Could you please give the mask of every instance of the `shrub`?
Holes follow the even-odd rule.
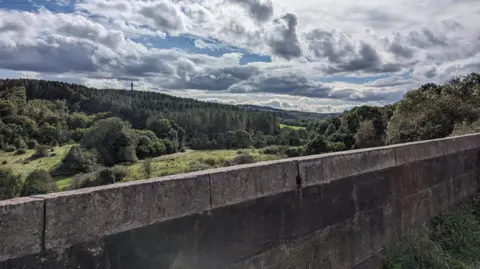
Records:
[[[283,155],[285,150],[285,147],[283,146],[267,146],[263,151],[264,154],[273,155]]]
[[[347,149],[344,143],[342,142],[329,142],[327,145],[328,151],[331,152],[336,152],[343,151]]]
[[[5,148],[5,152],[14,152],[16,149],[16,147],[12,145],[6,145]]]
[[[57,140],[53,140],[50,145],[53,147],[58,147],[59,145],[58,141]]]
[[[208,164],[196,162],[195,162],[193,163],[192,163],[186,168],[184,172],[186,173],[191,172],[199,171],[204,170],[211,168]]]
[[[26,150],[22,148],[20,149],[19,149],[13,154],[18,155],[22,155],[26,153]]]
[[[15,197],[18,196],[20,189],[21,185],[21,181],[19,176],[14,174],[12,170],[10,169],[4,168],[0,168],[0,200],[10,199]]]
[[[49,146],[43,145],[38,145],[35,152],[31,157],[31,159],[35,159],[47,157],[48,155],[47,153],[50,148]]]
[[[38,140],[31,140],[27,142],[27,145],[28,149],[34,149],[39,145],[37,141]]]
[[[120,174],[115,174],[113,169],[106,168],[100,171],[100,172],[84,174],[78,175],[74,177],[71,185],[69,189],[78,189],[105,185],[112,184],[117,182],[116,177],[120,177]]]
[[[113,174],[113,175],[115,179],[115,182],[117,182],[121,181],[128,176],[129,173],[127,168],[123,166],[115,166],[111,169]]]
[[[51,191],[55,190],[55,185],[50,174],[46,170],[42,169],[38,169],[29,174],[26,179],[21,190],[21,196],[28,196],[40,194],[45,194]]]
[[[307,145],[306,152],[308,154],[318,154],[322,153],[327,152],[328,148],[327,149],[327,144],[324,137],[319,135],[316,135],[313,139],[309,141]]]
[[[303,156],[305,153],[305,148],[300,146],[298,147],[287,147],[285,150],[285,154],[289,157],[296,157]]]
[[[228,163],[231,165],[237,165],[253,163],[255,162],[255,158],[251,155],[247,153],[246,154],[242,154],[235,157]]]
[[[143,165],[144,170],[146,175],[149,177],[151,176],[152,170],[152,160],[150,159],[146,160],[145,160],[142,165]]]
[[[156,157],[160,156],[165,155],[167,150],[165,144],[160,141],[157,141],[152,144],[152,148],[151,157]]]
[[[9,161],[5,160],[4,161],[3,160],[1,164],[4,165],[8,164],[8,162]]]
[[[16,140],[15,138],[14,145],[17,146],[15,147],[19,149],[21,148],[23,149],[27,148],[27,144],[25,142],[22,138],[17,138]]]
[[[85,156],[82,152],[79,146],[72,146],[67,154],[63,159],[59,167],[52,173],[56,176],[67,176],[74,175],[80,173],[88,173],[93,171],[94,167],[94,161]]]
[[[102,169],[98,174],[99,185],[105,185],[114,184],[116,181],[116,179],[112,169]]]
[[[214,166],[217,164],[217,160],[213,158],[209,158],[203,161],[203,162],[213,167]]]

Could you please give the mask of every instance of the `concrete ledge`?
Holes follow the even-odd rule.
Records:
[[[193,173],[167,177],[156,180],[147,180],[87,189],[41,196],[36,196],[45,199],[46,211],[45,239],[47,249],[61,249],[77,243],[83,242],[109,235],[150,225],[159,222],[191,214],[204,212],[210,208],[209,195],[209,182],[208,175],[204,173]]]
[[[297,166],[295,162],[290,160],[281,160],[283,161],[263,162],[265,163],[244,165],[213,170],[210,175],[211,185],[211,206],[214,208],[234,204],[241,202],[292,190],[296,189]]]
[[[297,158],[295,159],[298,163],[300,176],[303,181],[303,186],[308,186],[330,182],[334,180],[360,174],[377,170],[385,169],[396,165],[394,147],[381,147],[371,149],[351,151]]]
[[[397,165],[400,165],[416,161],[433,158],[458,152],[480,147],[480,134],[471,134],[473,135],[468,135],[453,137],[432,140],[415,142],[403,144],[395,145],[394,146],[397,159]]]
[[[44,214],[44,201],[40,199],[28,198],[17,198],[15,199],[0,201],[0,261],[38,253],[41,251]]]

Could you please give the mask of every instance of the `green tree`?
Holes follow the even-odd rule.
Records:
[[[21,180],[19,176],[13,173],[14,172],[10,169],[0,167],[0,200],[10,199],[15,197],[18,196],[21,186]]]
[[[244,130],[237,130],[235,133],[236,148],[248,148],[252,143],[252,139],[250,133],[249,133]]]
[[[74,175],[80,173],[88,173],[94,171],[94,162],[91,158],[87,158],[82,152],[81,148],[78,146],[72,146],[66,156],[62,160],[60,166],[52,173],[56,176],[69,176]]]
[[[306,151],[306,153],[310,155],[323,153],[328,151],[328,148],[327,143],[324,136],[319,135],[315,135],[307,144]]]
[[[55,190],[55,184],[51,176],[46,170],[42,169],[37,169],[28,175],[22,187],[20,195],[22,196],[29,196],[41,194],[45,194],[51,191]]]
[[[164,139],[169,137],[169,133],[171,129],[172,131],[172,125],[169,119],[156,119],[150,124],[149,129],[153,131],[156,135],[159,138]]]
[[[335,133],[337,129],[336,128],[334,124],[332,124],[334,123],[330,124],[323,135],[327,137],[329,137]]]
[[[365,148],[381,146],[384,142],[378,138],[374,124],[372,120],[368,120],[360,123],[359,129],[358,129],[356,134],[355,135],[355,148],[359,149],[360,148]]]
[[[95,149],[98,153],[100,162],[107,166],[112,166],[118,163],[125,162],[134,162],[137,158],[135,150],[136,146],[134,134],[126,128],[125,123],[118,118],[107,118],[96,123],[83,138],[81,145],[88,149]]]

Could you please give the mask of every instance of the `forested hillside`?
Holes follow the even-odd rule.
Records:
[[[437,138],[480,131],[480,74],[473,73],[465,77],[453,79],[444,85],[427,84],[409,92],[397,103],[383,107],[361,106],[337,115],[318,115],[296,112],[265,111],[254,107],[245,107],[202,102],[158,93],[107,89],[99,90],[77,85],[50,81],[28,80],[0,80],[0,151],[3,162],[0,167],[0,199],[9,197],[53,191],[51,182],[63,179],[70,181],[74,176],[75,188],[108,184],[126,179],[131,180],[154,176],[253,162],[268,159],[283,158]],[[203,158],[180,165],[181,169],[172,169],[160,156],[188,150],[249,149],[233,154],[236,150],[217,154],[226,154],[228,158]],[[33,163],[42,169],[31,172],[35,176],[19,176],[18,171]],[[140,161],[145,165],[141,173],[132,168]],[[132,170],[136,176],[129,175]],[[42,165],[41,158],[46,158]]]

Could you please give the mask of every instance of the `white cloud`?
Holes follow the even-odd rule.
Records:
[[[295,108],[313,111],[334,111],[360,103],[383,104],[398,100],[405,91],[427,82],[443,83],[453,76],[480,70],[480,31],[477,24],[479,5],[477,1],[441,0],[371,0],[367,1],[307,0],[301,1],[277,0],[80,0],[75,3],[73,13],[54,12],[43,9],[33,12],[0,9],[0,69],[28,72],[20,75],[66,79],[73,78],[93,86],[110,87],[124,87],[124,80],[138,80],[140,88],[170,90],[181,95],[234,103],[250,102],[288,109]],[[239,51],[247,51],[271,56],[272,62],[241,65],[243,54],[239,52],[229,53],[216,57],[191,52],[178,48],[158,49],[169,42],[169,36],[187,35],[192,37],[192,47],[220,52],[230,46],[240,47]],[[390,77],[362,84],[341,82],[319,83],[318,79],[328,76],[366,77],[386,74]],[[400,75],[411,70],[411,79]],[[300,103],[299,95],[309,98]]]

